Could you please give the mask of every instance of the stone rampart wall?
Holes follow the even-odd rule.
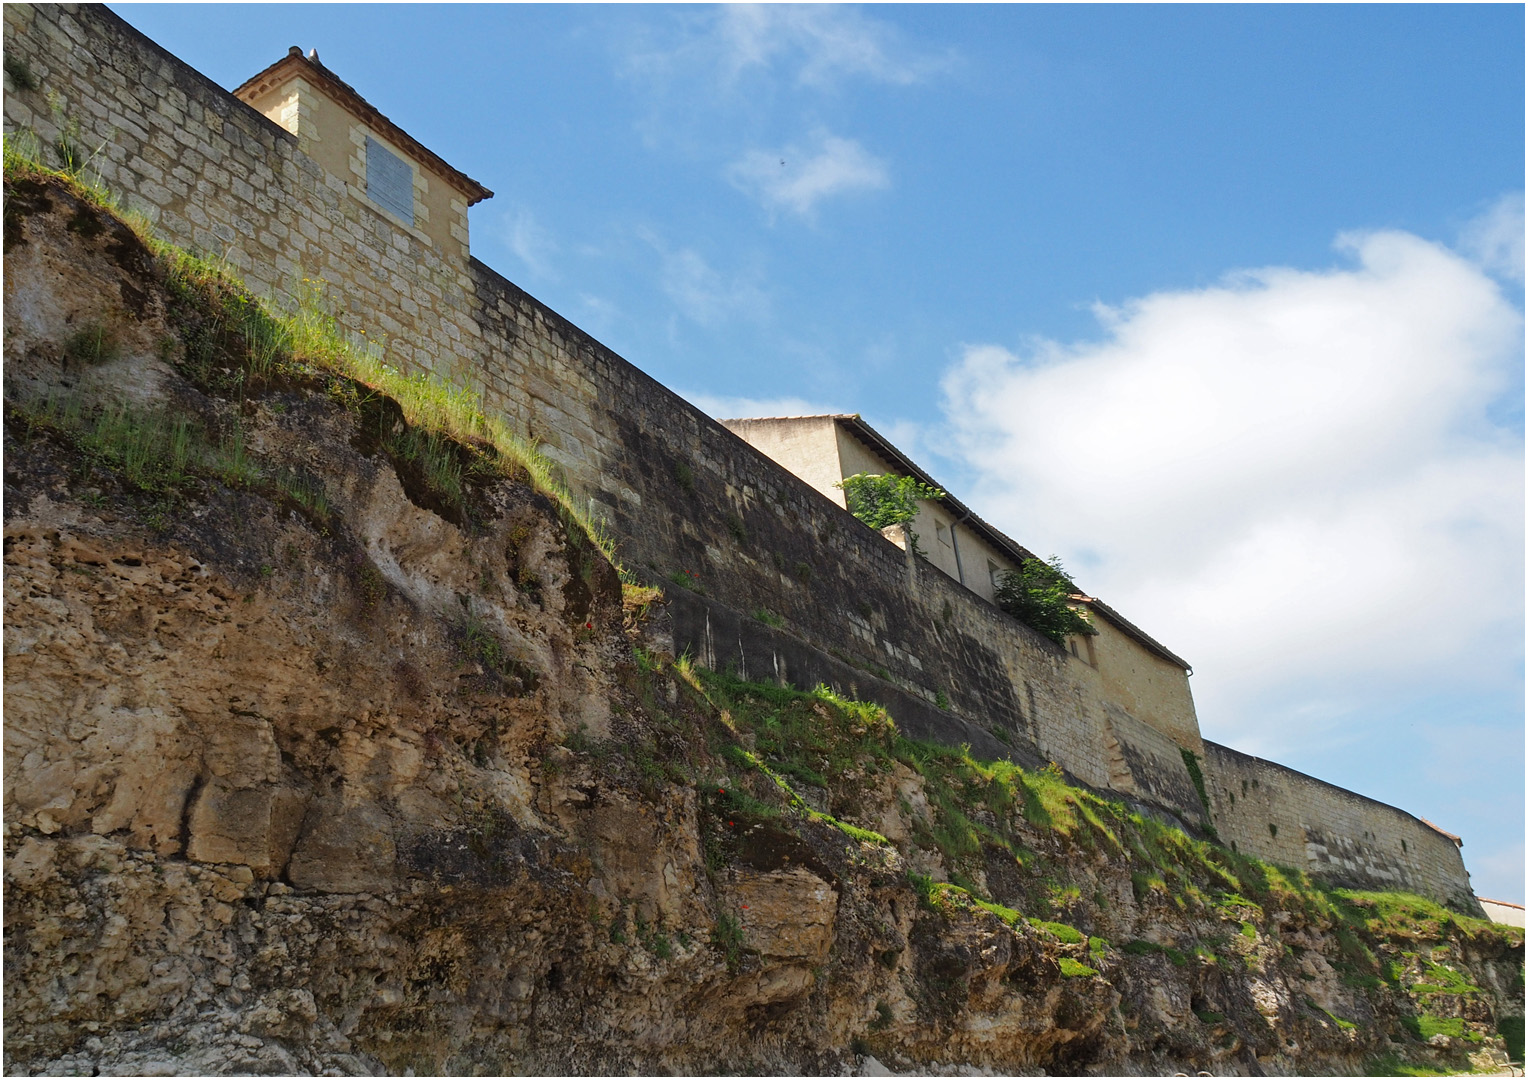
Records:
[[[77,143],[100,150],[89,166],[131,209],[146,213],[166,239],[223,258],[257,293],[281,298],[309,279],[327,282],[342,322],[354,331],[385,335],[390,360],[471,381],[495,408],[562,465],[572,487],[621,539],[625,561],[662,581],[680,570],[693,574],[708,597],[746,615],[764,607],[812,645],[932,704],[944,694],[953,712],[1056,760],[1084,782],[1103,788],[1110,778],[1103,705],[1093,670],[862,525],[842,509],[480,262],[458,265],[396,226],[302,152],[291,135],[157,46],[101,6],[6,6],[6,49],[29,67],[41,86],[6,94],[6,127],[26,127],[51,144],[66,124],[78,123]],[[1167,807],[1194,819],[1195,805]]]
[[[49,144],[63,124],[78,123],[77,143],[98,152],[91,165],[130,208],[148,213],[165,239],[220,257],[258,293],[280,298],[309,278],[327,281],[347,328],[386,336],[393,361],[468,381],[565,469],[572,488],[614,528],[627,564],[661,581],[681,571],[693,574],[704,594],[676,600],[676,637],[703,638],[704,611],[739,632],[761,609],[784,624],[797,671],[863,672],[865,694],[901,710],[918,730],[954,741],[980,727],[1020,760],[1056,760],[1081,781],[1163,806],[1188,821],[1200,820],[1203,808],[1169,741],[1109,700],[1096,671],[856,521],[839,507],[481,263],[452,260],[395,226],[300,151],[293,137],[98,6],[5,6],[6,56],[24,61],[40,84],[36,90],[7,85],[5,127],[28,127]],[[1442,896],[1466,880],[1461,864],[1452,880],[1441,870],[1425,891]],[[1368,801],[1323,785],[1333,806]],[[1335,814],[1311,814],[1311,821],[1346,821]]]
[[[471,375],[481,357],[480,335],[471,305],[469,268],[421,242],[349,193],[345,179],[331,174],[297,149],[297,139],[99,6],[6,4],[4,8],[6,56],[25,63],[38,83],[37,89],[18,88],[7,74],[4,113],[6,130],[29,129],[48,147],[75,124],[71,139],[88,155],[87,178],[96,175],[129,209],[147,214],[164,238],[224,262],[259,295],[294,296],[305,279],[328,282],[342,322],[351,330],[387,335],[389,351],[402,362]]]
[[[1097,671],[863,525],[821,494],[479,262],[473,262],[489,360],[485,377],[492,400],[559,459],[593,512],[610,522],[628,564],[661,582],[692,575],[706,596],[749,618],[759,612],[839,661],[933,704],[943,693],[953,712],[1059,763],[1090,786],[1110,786],[1104,701]],[[1142,784],[1139,792],[1191,790],[1181,759],[1160,759],[1163,769],[1177,768],[1182,783]],[[1197,798],[1165,806],[1192,821],[1201,817]]]
[[[1222,840],[1244,853],[1287,866],[1307,869],[1340,884],[1359,888],[1416,892],[1445,901],[1479,915],[1459,847],[1450,839],[1407,812],[1351,792],[1289,768],[1205,740],[1204,770],[1214,823]]]

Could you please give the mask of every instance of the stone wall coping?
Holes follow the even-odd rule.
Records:
[[[1403,809],[1310,775],[1283,764],[1258,757],[1212,741],[1204,738],[1205,747],[1272,769],[1284,772],[1355,800],[1385,809],[1415,821],[1429,831],[1438,834],[1459,847],[1463,846],[1463,840],[1432,823]]]
[[[295,147],[297,143],[297,137],[245,102],[232,95],[223,87],[178,56],[163,47],[123,19],[103,3],[64,5],[63,6],[86,10],[117,33],[131,40],[136,47],[143,48],[169,62],[172,70],[201,84],[211,94],[209,101],[245,111],[248,118],[256,119],[272,133],[286,140]]]

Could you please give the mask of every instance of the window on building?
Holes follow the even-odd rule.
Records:
[[[408,162],[388,149],[369,135],[366,140],[366,161],[367,195],[374,202],[411,226],[414,222],[413,173]]]
[[[950,531],[949,527],[941,523],[936,522],[936,537],[939,543],[945,546],[951,546]]]
[[[1002,568],[990,560],[987,560],[987,565],[990,581],[994,592],[999,588]]]

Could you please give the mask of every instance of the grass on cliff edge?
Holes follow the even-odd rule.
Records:
[[[1385,973],[1374,950],[1378,944],[1440,939],[1455,933],[1520,945],[1523,931],[1462,915],[1419,895],[1335,889],[1301,871],[1262,862],[1196,838],[1089,790],[1067,785],[1058,769],[1025,770],[1010,762],[977,760],[969,751],[905,738],[882,706],[843,698],[824,686],[805,692],[702,669],[681,658],[672,669],[719,718],[711,749],[743,774],[759,778],[752,794],[782,815],[829,821],[857,840],[890,843],[862,826],[871,824],[861,791],[902,768],[920,775],[927,809],[902,806],[913,822],[914,842],[943,855],[950,882],[914,881],[930,906],[979,907],[1011,923],[1022,914],[996,903],[976,885],[993,860],[1008,860],[1024,883],[1024,914],[1030,923],[1069,942],[1080,933],[1058,919],[1099,897],[1085,898],[1068,877],[1064,860],[1026,849],[1024,834],[1049,833],[1060,845],[1127,860],[1141,898],[1152,892],[1183,910],[1217,915],[1244,937],[1249,914],[1261,922],[1264,908],[1298,912],[1313,924],[1334,930],[1350,969],[1379,983]],[[1218,964],[1213,952],[1195,950]]]
[[[1016,815],[1079,846],[1129,858],[1138,893],[1159,892],[1181,908],[1276,906],[1297,909],[1354,936],[1353,960],[1361,967],[1376,968],[1365,940],[1436,938],[1452,926],[1468,933],[1506,933],[1494,923],[1460,916],[1423,897],[1329,889],[1299,871],[1267,864],[1193,838],[1092,792],[1066,785],[1058,768],[1027,772],[1006,761],[980,761],[962,749],[906,739],[881,707],[842,698],[822,686],[809,694],[683,666],[682,677],[717,708],[728,728],[754,737],[754,750],[732,745],[728,760],[767,779],[780,801],[797,814],[832,823],[855,840],[886,844],[885,837],[810,807],[795,785],[832,789],[853,813],[853,794],[842,789],[859,774],[892,771],[898,762],[922,776],[929,810],[917,818],[917,842],[943,854],[952,882],[936,883],[939,894],[968,893],[990,911],[994,909],[972,884],[989,850],[1003,851],[1033,879],[1032,906],[1057,913],[1081,898],[1058,868],[1024,847],[1014,828]],[[66,169],[43,164],[36,140],[23,133],[4,136],[4,180],[51,180],[132,228],[155,255],[173,295],[195,311],[185,343],[188,361],[232,395],[282,380],[329,377],[331,394],[345,401],[379,393],[396,401],[408,426],[393,451],[417,459],[431,484],[447,495],[461,487],[443,444],[489,472],[528,478],[615,563],[614,545],[607,531],[574,503],[556,465],[482,407],[478,393],[425,372],[408,375],[386,363],[386,343],[343,331],[330,310],[323,282],[303,281],[283,311],[256,299],[226,267],[158,239],[146,217],[124,211],[116,197],[88,176],[88,161],[71,158]],[[164,488],[198,472],[235,484],[261,481],[260,466],[248,458],[236,431],[215,440],[180,418],[116,408],[88,417],[63,399],[39,404],[45,422],[69,429],[85,447],[147,489]],[[266,478],[304,506],[323,501],[297,479]],[[107,339],[104,327],[94,343],[99,354]]]
[[[709,749],[734,769],[727,780],[727,811],[778,828],[813,819],[834,825],[862,844],[891,847],[891,841],[865,828],[882,808],[863,804],[863,793],[909,770],[921,777],[925,806],[901,805],[917,846],[943,855],[949,882],[911,871],[906,876],[923,909],[941,916],[990,916],[1012,927],[1025,922],[1037,932],[1088,952],[1059,960],[1062,977],[1090,978],[1109,963],[1111,945],[1068,924],[1108,904],[1101,893],[1087,898],[1071,879],[1069,852],[1104,854],[1128,863],[1139,897],[1223,922],[1225,933],[1166,945],[1143,941],[1119,942],[1123,954],[1160,953],[1175,966],[1202,965],[1261,970],[1266,958],[1242,957],[1228,946],[1232,938],[1279,940],[1278,912],[1297,914],[1296,922],[1332,932],[1342,955],[1332,961],[1349,986],[1395,996],[1405,1011],[1408,995],[1422,994],[1401,1024],[1419,1043],[1441,1031],[1478,1043],[1485,1037],[1429,1012],[1427,994],[1480,992],[1458,972],[1418,958],[1418,983],[1403,977],[1394,955],[1417,942],[1459,940],[1473,947],[1521,948],[1523,931],[1464,916],[1419,895],[1334,889],[1302,872],[1241,856],[1064,781],[1059,769],[1026,770],[1005,761],[981,761],[968,751],[907,739],[879,705],[846,699],[824,686],[805,692],[702,669],[682,658],[670,666],[710,718]],[[1409,1063],[1399,1052],[1368,1064],[1387,1075],[1429,1075],[1431,1067]],[[1010,859],[1001,903],[978,886]],[[647,672],[667,666],[643,652],[638,663]],[[1325,1014],[1336,1029],[1351,1029],[1353,1021]],[[1025,840],[1049,854],[1024,849]]]
[[[23,179],[54,182],[132,229],[152,252],[181,311],[176,313],[184,347],[181,363],[195,379],[225,396],[242,397],[244,392],[283,381],[329,379],[331,395],[351,405],[377,394],[396,401],[408,427],[389,437],[388,451],[413,463],[431,489],[447,503],[460,503],[464,494],[463,471],[520,478],[557,502],[567,522],[577,527],[619,568],[615,544],[607,528],[573,500],[558,466],[496,416],[485,412],[479,393],[428,372],[407,374],[387,362],[386,343],[344,330],[333,314],[324,282],[304,278],[284,305],[266,303],[253,295],[226,266],[159,239],[145,216],[124,211],[118,199],[76,161],[61,169],[43,163],[36,137],[22,131],[4,136],[4,174],[7,185]],[[142,414],[132,420],[141,430],[175,427],[177,418]],[[44,406],[44,412],[57,415],[71,410],[67,402]],[[70,425],[81,430],[101,426],[92,417]],[[219,464],[211,472],[228,471]]]

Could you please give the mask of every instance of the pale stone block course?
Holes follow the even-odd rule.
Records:
[[[131,136],[138,141],[147,140],[148,132],[136,123],[120,113],[113,111],[107,116],[111,125],[120,132]]]
[[[165,205],[170,201],[171,195],[167,188],[162,184],[153,180],[145,180],[138,185],[138,192],[153,205]]]
[[[133,171],[143,180],[163,184],[166,173],[153,163],[147,160],[141,159],[134,163]],[[94,168],[98,163],[99,159],[91,164]]]

